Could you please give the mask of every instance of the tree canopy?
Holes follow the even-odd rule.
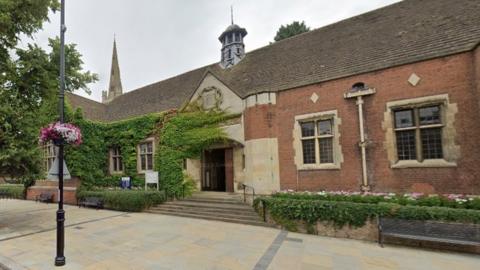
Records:
[[[58,0],[0,0],[0,176],[6,176],[22,179],[32,179],[38,177],[41,171],[41,162],[38,141],[39,128],[56,118],[56,99],[59,86],[59,54],[60,42],[58,37],[49,40],[50,51],[47,51],[35,44],[28,44],[26,48],[21,48],[16,45],[22,35],[31,36],[42,28],[43,23],[48,20],[48,14],[49,10],[55,11],[58,7]],[[82,69],[83,62],[75,44],[69,44],[65,46],[66,64],[66,91],[73,91],[79,89],[89,90],[87,85],[98,80],[97,75]]]
[[[274,38],[275,42],[284,39],[303,33],[310,31],[310,28],[306,26],[304,21],[300,22],[296,21],[294,21],[290,24],[285,25],[281,25],[277,32],[275,37]]]

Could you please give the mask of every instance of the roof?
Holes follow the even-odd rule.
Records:
[[[480,0],[407,0],[286,39],[247,53],[241,62],[230,68],[224,70],[216,63],[126,93],[109,103],[106,110],[108,120],[116,120],[128,117],[180,107],[192,94],[206,73],[210,72],[235,92],[242,97],[261,92],[286,90],[302,86],[425,60],[473,50],[480,43]]]
[[[236,24],[233,24],[232,22],[232,24],[228,26],[224,32],[220,35],[218,39],[221,41],[222,41],[225,35],[232,32],[240,32],[242,36],[242,37],[248,34],[245,28],[242,28]]]
[[[70,105],[75,108],[82,107],[84,117],[88,119],[100,121],[108,121],[106,111],[107,107],[106,105],[92,100],[66,91],[65,95]]]

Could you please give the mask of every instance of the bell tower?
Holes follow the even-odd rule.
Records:
[[[121,80],[120,76],[120,72],[117,53],[116,43],[115,36],[114,38],[113,46],[112,61],[111,66],[110,79],[108,91],[102,91],[102,103],[107,103],[111,101],[122,94],[123,92]]]
[[[221,55],[221,60],[220,65],[224,68],[228,68],[233,66],[242,60],[245,55],[245,46],[243,40],[246,35],[247,35],[247,31],[234,23],[233,18],[233,10],[231,7],[231,25],[227,27],[225,31],[220,35],[219,40],[222,44]]]

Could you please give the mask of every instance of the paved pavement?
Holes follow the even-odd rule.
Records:
[[[67,220],[65,253],[68,265],[57,269],[189,269],[270,269],[316,269],[453,269],[457,270],[480,269],[480,256],[455,253],[440,252],[392,246],[387,246],[383,249],[374,243],[343,239],[338,239],[286,232],[270,228],[144,213],[125,213],[105,210],[81,209],[66,205]],[[56,269],[53,265],[55,253],[55,212],[56,206],[17,200],[0,200],[0,270],[2,264],[12,269]]]

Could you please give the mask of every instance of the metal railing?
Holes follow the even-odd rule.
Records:
[[[247,188],[250,188],[252,191],[252,202],[255,198],[255,189],[253,187],[242,183],[243,191],[244,198],[244,202],[246,202],[246,192]]]

